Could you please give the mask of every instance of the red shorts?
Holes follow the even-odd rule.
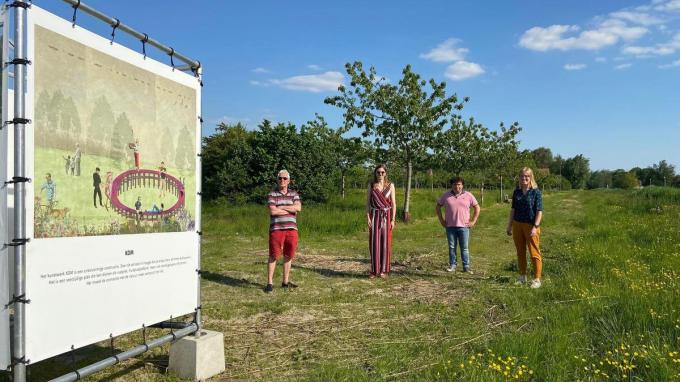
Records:
[[[269,237],[269,256],[270,260],[277,260],[281,257],[282,253],[286,260],[290,260],[294,258],[296,249],[298,242],[298,230],[275,230],[270,232]]]

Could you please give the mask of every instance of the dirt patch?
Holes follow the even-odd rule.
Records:
[[[570,198],[566,198],[559,201],[560,208],[566,209],[577,208],[581,208],[582,206],[581,202],[579,200]]]
[[[414,280],[393,286],[388,292],[394,296],[399,301],[417,301],[421,303],[431,304],[438,303],[448,305],[454,305],[460,302],[468,293],[461,287],[453,289],[449,286],[444,285],[434,281],[422,280]]]
[[[321,273],[338,274],[342,274],[350,276],[360,276],[367,275],[369,270],[370,265],[368,259],[339,257],[335,256],[315,255],[301,255],[293,261],[296,266],[314,270]]]
[[[294,308],[281,313],[267,312],[259,313],[243,319],[233,319],[228,321],[229,325],[233,327],[248,328],[274,328],[290,326],[296,326],[302,324],[306,324],[326,317],[322,312],[310,309],[302,310]]]

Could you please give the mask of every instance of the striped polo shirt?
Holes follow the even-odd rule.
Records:
[[[268,204],[278,206],[292,205],[296,202],[300,202],[301,200],[299,194],[295,191],[289,189],[285,195],[277,190],[272,191],[268,195]],[[297,230],[296,215],[295,213],[288,213],[290,214],[276,216],[270,215],[270,231],[281,230]]]

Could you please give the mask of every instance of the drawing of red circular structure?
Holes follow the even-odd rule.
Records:
[[[166,173],[161,177],[161,172],[157,170],[143,169],[132,169],[119,174],[113,181],[111,187],[111,205],[116,212],[128,218],[144,220],[159,220],[160,218],[172,216],[179,212],[185,206],[185,188],[183,183],[175,177]],[[120,194],[134,188],[143,188],[157,188],[164,187],[169,192],[177,196],[177,202],[171,207],[158,212],[146,211],[139,211],[122,203],[119,197]]]

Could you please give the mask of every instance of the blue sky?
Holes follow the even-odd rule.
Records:
[[[524,128],[520,136],[522,148],[548,147],[567,158],[582,153],[591,160],[591,169],[645,167],[664,159],[680,168],[680,0],[612,1],[490,1],[468,2],[436,1],[260,1],[242,2],[213,0],[200,2],[182,1],[86,0],[82,1],[193,58],[201,60],[205,69],[203,100],[204,134],[210,134],[218,122],[243,122],[253,129],[264,117],[276,122],[305,123],[319,113],[335,126],[341,123],[341,111],[323,104],[323,98],[336,93],[337,85],[345,81],[344,63],[358,59],[392,81],[397,81],[404,66],[409,64],[424,77],[448,82],[448,91],[472,98],[462,112],[491,128],[516,121]],[[38,0],[34,3],[69,20],[73,10],[65,3],[54,0]],[[80,15],[79,24],[109,37],[110,28],[86,15]],[[141,51],[141,44],[118,33],[117,41]],[[155,56],[168,62],[168,56]]]

